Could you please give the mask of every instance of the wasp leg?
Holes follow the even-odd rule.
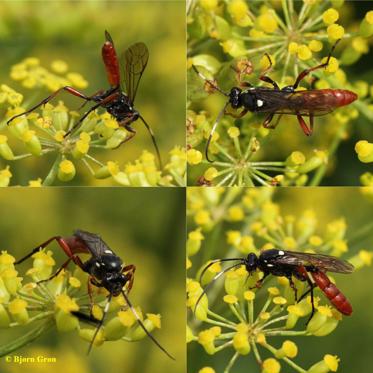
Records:
[[[117,149],[123,144],[127,142],[133,138],[136,134],[137,133],[135,129],[129,124],[125,124],[124,127],[126,130],[130,132],[130,135],[123,140],[123,141],[119,143],[119,145],[111,149]]]
[[[294,89],[296,89],[299,85],[302,80],[308,75],[312,72],[314,71],[328,66],[331,56],[336,46],[340,40],[340,39],[336,41],[331,50],[327,58],[326,62],[318,65],[314,67],[306,69],[299,74],[293,86]]]
[[[246,75],[252,72],[252,65],[250,64],[246,64],[245,68],[240,69],[236,67],[232,66],[230,66],[233,71],[234,71],[236,75],[236,79],[238,83],[238,85],[242,88],[249,88],[254,86],[250,83],[246,81],[243,81],[243,75]],[[251,69],[249,73],[247,70],[247,69]]]
[[[261,279],[256,282],[255,286],[250,288],[250,290],[257,288],[258,290],[261,287],[265,279],[269,274],[270,273],[264,273],[264,275]]]
[[[49,281],[54,278],[57,277],[60,272],[67,267],[67,266],[73,258],[74,257],[69,257],[55,273],[48,278],[43,280],[37,281],[37,285],[38,284]],[[78,258],[77,256],[76,258]]]
[[[275,114],[273,113],[269,113],[267,117],[265,119],[263,123],[263,127],[266,128],[274,128],[272,127],[271,127],[270,123],[272,120]]]
[[[236,119],[239,119],[243,117],[248,111],[248,109],[243,109],[242,111],[237,114],[230,112],[225,111],[224,114],[227,115],[231,116]]]
[[[293,281],[292,277],[291,275],[287,277],[289,281],[290,286],[294,292],[295,302],[297,302],[297,289],[294,282]]]
[[[78,122],[74,124],[74,126],[64,135],[64,139],[65,138],[78,127],[91,112],[95,110],[99,107],[108,103],[116,99],[118,95],[118,92],[116,92],[112,94],[103,99],[93,106],[80,118]]]
[[[64,90],[69,93],[73,95],[88,101],[92,100],[91,98],[69,86],[65,86],[57,90],[49,96],[36,105],[34,106],[30,109],[22,113],[16,115],[11,118],[7,121],[8,126],[11,121],[15,120],[14,119],[23,115],[26,115],[30,113],[41,106],[44,105],[50,101],[58,94],[62,91]]]
[[[311,128],[309,128],[301,115],[297,113],[297,118],[302,129],[305,135],[309,136],[312,135],[313,129],[313,115],[311,120],[311,115],[310,117],[310,121],[312,121],[311,126]]]
[[[132,288],[134,280],[134,274],[136,270],[136,266],[134,265],[128,265],[124,267],[123,266],[122,273],[125,273],[126,271],[126,274],[128,277],[129,284],[127,288],[127,294],[129,293]]]
[[[95,98],[97,101],[97,97],[101,96],[104,92],[105,91],[101,89],[99,90],[93,94],[87,97],[91,100],[95,101]],[[79,106],[77,110],[79,110],[83,108],[87,103],[90,100],[86,100],[81,106]]]

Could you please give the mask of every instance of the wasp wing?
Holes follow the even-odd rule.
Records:
[[[122,60],[124,65],[123,68],[123,73],[127,96],[128,96],[132,105],[134,101],[140,80],[148,62],[149,54],[148,50],[145,44],[140,42],[132,45],[124,52]]]
[[[108,254],[108,252],[113,253],[112,251],[107,244],[103,241],[99,235],[85,231],[81,230],[76,230],[75,232],[74,230],[74,235],[82,241],[84,242],[92,256],[93,257],[97,258],[102,256],[103,255]]]
[[[299,266],[313,266],[319,268],[320,270],[333,272],[338,273],[350,273],[354,270],[354,266],[348,262],[328,255],[307,253],[299,252],[288,251],[284,251],[284,255],[279,255],[276,259],[276,263],[281,264]]]
[[[263,113],[270,112],[276,114],[285,114],[296,115],[298,114],[306,116],[320,116],[325,115],[333,111],[335,108],[327,99],[324,94],[322,94],[316,90],[289,92],[260,87],[255,89],[255,98],[262,101],[263,105],[256,110],[257,113]]]

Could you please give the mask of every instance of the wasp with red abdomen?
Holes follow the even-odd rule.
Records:
[[[269,67],[258,77],[262,81],[271,84],[274,88],[262,87],[254,87],[248,82],[240,82],[241,87],[233,87],[228,94],[219,88],[215,82],[204,77],[198,70],[196,66],[192,66],[195,71],[206,83],[209,88],[217,91],[228,97],[228,100],[219,114],[213,126],[206,144],[205,153],[206,159],[211,162],[208,152],[210,143],[213,135],[220,121],[224,114],[230,115],[236,118],[241,118],[248,112],[267,114],[262,125],[266,128],[275,128],[279,122],[280,117],[284,114],[291,115],[296,115],[300,126],[305,135],[309,136],[313,133],[314,117],[327,114],[340,107],[348,105],[357,99],[357,95],[353,92],[343,89],[316,89],[296,91],[301,81],[312,72],[328,66],[333,51],[339,40],[334,45],[327,58],[326,62],[305,70],[300,73],[296,79],[294,84],[281,89],[275,81],[265,74],[272,66],[272,62],[268,54],[266,54],[269,61]],[[273,118],[275,114],[280,114],[275,124],[271,124]],[[227,111],[228,107],[242,111],[234,113]],[[309,117],[309,126],[308,126],[303,117]]]
[[[262,251],[259,256],[253,253],[248,254],[247,258],[233,258],[217,259],[210,262],[201,272],[200,279],[201,280],[206,271],[215,263],[230,262],[236,263],[219,272],[205,288],[196,303],[196,307],[209,286],[221,276],[225,273],[240,266],[244,266],[249,275],[254,273],[257,269],[263,272],[263,277],[257,283],[255,287],[259,288],[262,284],[265,278],[270,275],[286,277],[289,281],[290,287],[294,290],[295,301],[299,301],[310,293],[312,310],[311,315],[308,321],[311,319],[315,311],[314,298],[314,288],[318,286],[332,304],[338,311],[347,316],[351,315],[352,311],[352,307],[350,303],[341,291],[330,280],[325,272],[331,272],[347,274],[352,272],[354,268],[351,264],[346,261],[327,255],[307,253],[272,249]],[[299,298],[293,278],[306,282],[309,286],[308,290]]]
[[[174,359],[146,328],[129,299],[128,295],[133,285],[134,275],[136,268],[134,264],[124,265],[122,261],[104,241],[96,234],[81,230],[76,230],[73,235],[68,237],[54,236],[39,245],[28,254],[14,263],[17,265],[21,263],[46,247],[55,240],[68,257],[68,258],[57,271],[57,272],[47,279],[39,281],[39,283],[51,280],[55,277],[72,262],[89,275],[88,282],[88,293],[91,303],[91,312],[93,307],[92,289],[92,285],[106,289],[109,293],[104,310],[102,319],[98,321],[91,314],[90,316],[75,312],[75,315],[80,319],[97,324],[97,327],[89,347],[88,352],[89,353],[107,314],[112,297],[122,295],[128,307],[135,317],[139,325],[153,342],[168,356],[172,359]],[[87,261],[83,262],[77,254],[88,254],[92,256]]]
[[[106,30],[105,35],[106,40],[102,47],[102,56],[106,71],[108,81],[111,87],[107,90],[101,90],[91,96],[86,95],[69,86],[65,86],[60,88],[42,101],[25,112],[15,115],[7,121],[8,125],[16,118],[30,113],[53,99],[58,94],[63,91],[78,97],[88,102],[93,102],[94,104],[74,125],[63,137],[67,137],[72,131],[76,130],[90,113],[100,107],[103,108],[114,117],[120,126],[125,128],[130,134],[117,147],[135,137],[136,131],[131,124],[139,119],[143,122],[151,137],[158,159],[161,169],[162,166],[160,154],[153,131],[149,125],[141,115],[134,107],[134,103],[140,80],[147,65],[149,56],[148,49],[145,44],[140,42],[132,45],[124,52],[120,64],[112,38]]]

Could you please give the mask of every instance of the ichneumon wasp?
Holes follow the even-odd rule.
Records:
[[[280,119],[283,114],[292,115],[296,115],[300,126],[305,135],[309,136],[313,133],[314,117],[327,114],[338,108],[349,104],[357,99],[357,95],[353,92],[343,89],[315,89],[296,91],[301,81],[312,72],[328,66],[332,54],[339,40],[333,46],[327,58],[326,62],[304,70],[297,77],[293,85],[287,86],[280,89],[279,85],[265,73],[272,68],[272,62],[268,54],[266,54],[269,61],[269,67],[258,77],[262,81],[271,84],[274,88],[262,87],[254,87],[248,81],[240,82],[240,87],[233,87],[229,92],[225,92],[217,86],[215,82],[206,78],[193,64],[192,68],[201,77],[212,90],[215,90],[226,96],[228,100],[218,115],[213,125],[206,144],[205,151],[206,158],[209,162],[213,162],[209,157],[209,148],[212,137],[219,123],[224,115],[230,115],[236,118],[241,118],[248,112],[267,114],[262,125],[266,128],[275,128],[278,124]],[[234,113],[227,111],[229,106],[235,110],[241,109],[240,112]],[[272,125],[271,122],[275,114],[279,114],[278,120]],[[309,117],[309,127],[305,122],[304,117]]]
[[[200,281],[208,269],[215,263],[232,262],[236,263],[216,274],[210,283],[206,286],[196,302],[195,309],[207,290],[220,276],[229,271],[243,265],[249,275],[254,273],[257,269],[263,272],[263,276],[257,283],[255,287],[260,288],[265,278],[270,275],[277,276],[285,276],[289,281],[290,287],[293,289],[296,303],[301,300],[310,293],[311,299],[312,312],[307,322],[307,324],[312,317],[315,311],[314,298],[314,288],[318,286],[335,308],[344,315],[351,315],[352,311],[352,306],[340,290],[330,280],[326,274],[327,271],[346,274],[350,273],[355,269],[352,265],[346,261],[328,255],[307,253],[272,249],[261,251],[259,256],[250,252],[246,258],[229,258],[212,260],[209,264],[205,266],[200,275]],[[293,280],[293,277],[308,284],[309,288],[299,299],[298,297],[297,290]]]
[[[71,261],[89,275],[88,282],[88,293],[90,300],[92,310],[93,303],[92,290],[92,285],[106,289],[109,293],[101,320],[96,320],[92,315],[88,316],[79,312],[75,312],[76,316],[84,321],[93,323],[98,325],[89,346],[88,354],[91,350],[95,339],[99,331],[103,324],[108,311],[112,297],[122,295],[128,307],[135,317],[139,325],[150,339],[170,358],[174,359],[170,354],[155,338],[146,328],[129,299],[128,295],[133,285],[134,275],[136,268],[134,264],[124,265],[122,261],[102,239],[99,235],[81,230],[75,230],[73,235],[68,237],[54,236],[39,245],[28,254],[14,263],[17,265],[21,263],[46,247],[55,240],[68,257],[68,258],[56,272],[49,278],[38,282],[43,282],[48,281],[57,276]],[[81,253],[92,255],[87,261],[83,262],[77,254]]]
[[[117,147],[130,140],[136,135],[136,131],[131,124],[140,119],[147,129],[151,137],[157,156],[160,167],[162,168],[162,164],[159,149],[156,142],[154,134],[150,126],[141,115],[134,107],[134,103],[139,83],[148,62],[149,54],[147,46],[141,42],[131,45],[123,54],[120,63],[115,49],[113,40],[108,31],[105,31],[105,42],[102,47],[102,56],[110,86],[109,90],[101,90],[90,96],[84,94],[69,86],[65,86],[60,88],[44,99],[39,103],[28,110],[14,116],[7,121],[8,125],[16,118],[30,113],[49,102],[61,92],[65,91],[86,101],[83,106],[88,102],[95,103],[74,125],[64,136],[65,138],[72,132],[77,129],[88,115],[99,107],[103,108],[115,118],[120,127],[124,127],[130,134]]]

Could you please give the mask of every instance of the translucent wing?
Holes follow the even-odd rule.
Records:
[[[354,269],[353,265],[346,261],[328,255],[318,254],[305,253],[299,252],[285,251],[285,255],[281,255],[276,258],[276,263],[280,264],[284,264],[298,266],[300,265],[305,266],[314,266],[322,270],[327,271],[338,273],[351,273]]]
[[[102,240],[100,236],[89,232],[80,230],[75,230],[74,235],[84,242],[89,250],[93,257],[99,257],[103,255],[108,253],[109,250],[112,254],[113,253],[112,251],[106,243]]]
[[[136,43],[131,46],[124,52],[123,57],[123,73],[126,89],[127,96],[133,105],[139,83],[142,75],[148,62],[149,54],[147,47],[144,43]]]
[[[298,91],[293,93],[258,87],[256,93],[256,97],[263,101],[264,105],[256,110],[259,112],[272,112],[276,114],[286,114],[295,115],[298,113],[305,116],[309,116],[311,114],[315,116],[320,116],[325,115],[333,111],[335,108],[334,102],[327,98],[329,97],[318,90]]]

